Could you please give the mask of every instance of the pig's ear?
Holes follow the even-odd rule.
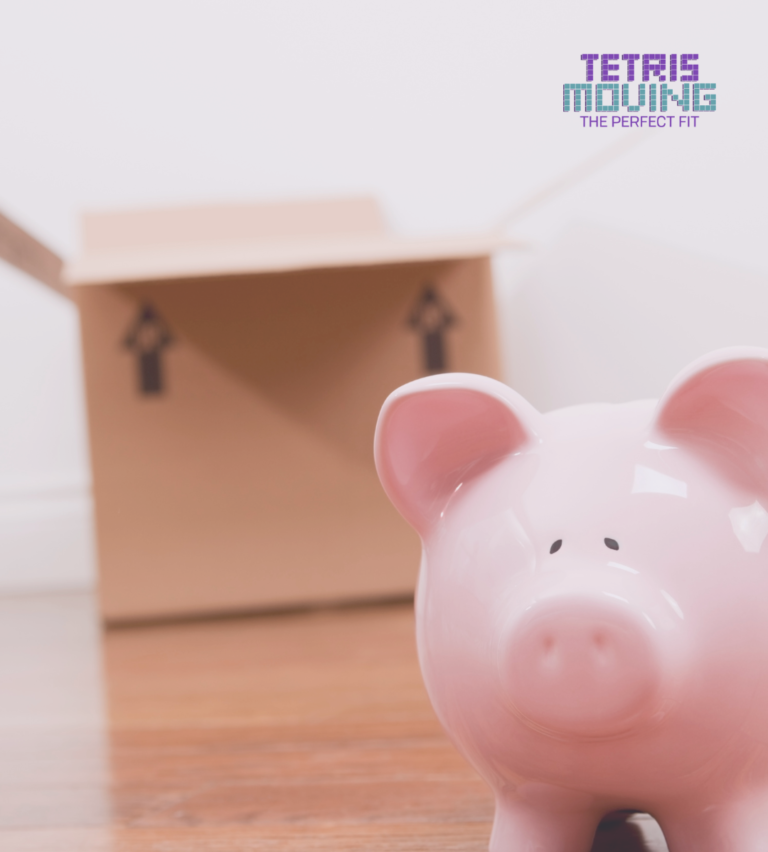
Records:
[[[435,521],[458,486],[482,473],[506,456],[528,445],[533,446],[538,442],[536,424],[540,415],[521,397],[502,383],[475,374],[446,374],[415,381],[400,388],[389,396],[381,411],[376,430],[374,449],[377,470],[386,493],[403,516],[421,533]]]
[[[692,363],[675,378],[656,409],[655,427],[660,436],[681,443],[695,446],[706,452],[707,448],[726,449],[731,457],[737,457],[741,469],[749,469],[764,483],[768,483],[768,350],[750,347],[734,347],[713,352]]]

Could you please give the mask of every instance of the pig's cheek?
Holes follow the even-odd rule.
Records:
[[[479,688],[482,682],[495,683],[496,673],[493,663],[500,627],[504,622],[517,591],[536,569],[536,551],[517,515],[510,508],[496,515],[466,524],[454,523],[426,546],[417,604],[419,612],[419,648],[427,684],[434,699],[453,691]]]
[[[462,595],[469,594],[487,608],[487,613],[503,606],[503,599],[514,593],[515,587],[534,572],[536,567],[536,548],[516,513],[511,508],[496,516],[488,518],[461,529],[457,536],[454,550],[457,590]]]
[[[481,623],[487,630],[496,613],[504,612],[520,586],[535,572],[537,551],[518,515],[511,507],[497,514],[464,524],[454,522],[444,535],[437,537],[426,549],[426,584],[431,594],[440,599],[449,611],[461,614],[461,620],[468,623],[473,634]],[[471,616],[467,608],[471,603],[477,616]]]

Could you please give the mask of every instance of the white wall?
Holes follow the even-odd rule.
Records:
[[[620,402],[660,396],[676,373],[696,358],[717,348],[738,345],[768,346],[768,273],[756,272],[591,223],[574,222],[510,285],[500,287],[499,300],[502,312],[507,380],[542,411],[583,402]]]
[[[410,232],[485,227],[545,183],[633,130],[583,130],[577,116],[561,111],[562,83],[582,80],[582,51],[699,51],[703,80],[717,83],[718,112],[701,118],[697,130],[655,130],[632,151],[518,225],[516,232],[534,247],[526,255],[498,262],[511,380],[544,409],[584,399],[655,395],[685,360],[719,342],[759,342],[768,262],[763,236],[768,230],[768,172],[763,164],[768,113],[761,109],[763,40],[768,7],[750,0],[623,3],[607,0],[208,0],[8,0],[0,30],[0,207],[66,256],[77,248],[77,212],[86,208],[375,192],[396,226]],[[82,399],[76,352],[76,322],[71,307],[0,268],[0,587],[83,585],[92,575]]]

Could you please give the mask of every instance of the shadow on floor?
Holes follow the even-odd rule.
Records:
[[[669,852],[662,832],[657,822],[649,814],[633,813],[615,813],[604,818],[599,827],[592,848],[592,852]]]

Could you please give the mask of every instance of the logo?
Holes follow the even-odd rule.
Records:
[[[563,87],[563,112],[598,113],[598,115],[579,115],[583,127],[663,127],[696,128],[701,113],[716,112],[716,84],[699,81],[699,53],[672,54],[598,53],[583,53],[580,58],[584,63],[585,83],[565,83]]]

